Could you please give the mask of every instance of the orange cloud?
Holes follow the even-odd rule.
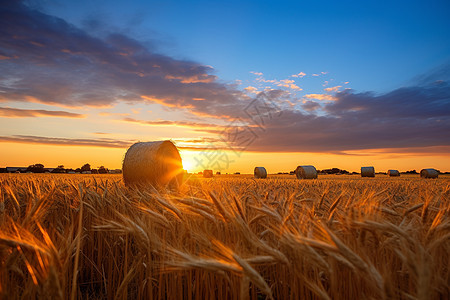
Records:
[[[292,88],[290,89],[301,91],[302,90],[304,90],[295,84],[290,84],[289,88]]]
[[[277,85],[277,86],[282,87],[289,88],[295,90],[301,91],[302,89],[294,83],[294,80],[290,80],[284,79],[286,80],[280,80],[280,81]]]
[[[216,76],[212,75],[204,74],[199,74],[201,75],[185,76],[177,76],[169,75],[165,76],[166,79],[171,80],[178,80],[182,83],[210,83],[216,80]]]
[[[160,99],[153,96],[145,95],[141,95],[141,98],[150,101],[170,108],[189,109],[190,109],[189,113],[196,116],[208,118],[222,119],[226,119],[229,120],[234,119],[234,118],[228,115],[213,114],[205,112],[192,110],[195,108],[193,104],[186,104],[177,102],[176,103],[174,99],[173,102],[168,102],[172,100],[166,99]],[[197,101],[195,102],[202,103],[202,101],[201,101]]]
[[[277,80],[273,79],[269,80],[270,79],[265,79],[261,77],[262,78],[257,78],[256,81],[260,82],[269,83],[273,84],[279,87],[283,87],[299,91],[304,90],[297,85],[296,85],[294,80],[290,79]],[[250,91],[248,90],[253,88],[254,87],[249,87],[245,89],[244,90]],[[270,89],[272,88],[270,87],[265,87]]]
[[[151,96],[145,95],[141,95],[141,98],[167,107],[174,108],[193,108],[193,106],[188,104],[174,103],[170,103],[163,99],[161,99]]]
[[[337,100],[337,98],[331,95],[323,94],[308,94],[303,97],[309,99],[324,100],[333,101]]]
[[[324,90],[328,92],[338,92],[338,90],[343,86],[337,86],[333,87],[325,88]]]
[[[282,80],[280,80],[278,86],[283,86],[283,84],[286,85],[288,85],[295,82],[294,80],[286,79]]]
[[[258,91],[258,89],[257,88],[252,86],[247,86],[249,87],[244,88],[244,90],[250,93],[257,93]]]
[[[105,112],[101,112],[97,114],[100,116],[128,116],[131,114],[127,113],[115,113]]]
[[[292,75],[290,76],[292,77],[301,78],[307,75],[305,74],[307,73],[301,72],[300,73]]]
[[[179,127],[196,128],[209,129],[213,128],[223,130],[228,127],[221,125],[209,123],[202,123],[186,121],[181,121],[159,120],[154,120],[150,121],[133,119],[134,118],[124,118],[123,121],[133,123],[142,124],[140,125],[161,126],[175,126]]]

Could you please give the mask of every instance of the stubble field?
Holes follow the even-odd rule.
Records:
[[[450,177],[428,180],[415,176],[363,178],[356,176],[321,176],[316,180],[298,180],[291,176],[274,176],[264,180],[256,180],[248,176],[216,176],[210,180],[191,176],[179,191],[157,191],[150,187],[129,189],[124,186],[120,175],[68,175],[0,174],[0,299],[49,298],[56,299],[284,299],[449,299],[450,255]]]

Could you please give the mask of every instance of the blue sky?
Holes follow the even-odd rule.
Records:
[[[446,1],[131,1],[96,1],[40,1],[41,8],[50,14],[55,15],[100,35],[106,32],[121,31],[149,44],[158,51],[176,58],[192,60],[213,66],[218,76],[225,81],[253,79],[249,71],[263,72],[270,79],[282,79],[300,72],[308,74],[328,72],[327,79],[333,79],[337,84],[349,81],[353,90],[385,92],[411,83],[415,76],[428,72],[442,64],[450,62],[450,17],[450,3]],[[311,90],[319,86],[311,82]]]
[[[433,162],[444,162],[444,168],[450,168],[450,44],[450,3],[446,1],[389,1],[336,2],[244,1],[80,1],[38,0],[28,1],[8,0],[0,8],[0,157],[16,157],[2,164],[31,164],[40,159],[37,153],[69,153],[63,147],[85,147],[79,153],[77,164],[89,159],[101,148],[109,153],[96,159],[109,158],[102,164],[118,167],[124,150],[135,141],[172,139],[192,158],[211,146],[232,153],[238,148],[247,153],[245,162],[251,171],[255,153],[284,153],[286,165],[297,157],[309,157],[307,164],[318,164],[320,168],[329,167],[330,161],[342,162],[341,168],[356,168],[359,163],[372,164],[375,159],[384,168],[383,160],[396,158],[405,168],[420,160],[426,168]],[[249,129],[257,138],[244,147],[230,133],[239,129]],[[35,148],[36,157],[25,163],[15,153],[24,145]],[[267,109],[267,102],[275,109],[268,114],[250,115],[249,110]],[[47,158],[50,164],[61,164],[51,158]]]

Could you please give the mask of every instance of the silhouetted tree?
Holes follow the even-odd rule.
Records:
[[[57,168],[53,169],[54,170],[50,173],[64,173],[67,171],[64,169],[64,165],[59,165]]]
[[[103,166],[100,166],[98,169],[98,173],[101,174],[106,174],[108,173],[108,169]]]
[[[44,170],[44,166],[45,165],[37,163],[39,164],[34,164],[27,167],[26,172],[40,173],[44,173],[45,169]]]
[[[91,169],[91,168],[90,164],[87,163],[85,164],[81,167],[81,172],[88,171],[92,170]]]
[[[419,173],[415,170],[411,170],[409,171],[403,172],[401,173],[412,174],[417,174]]]

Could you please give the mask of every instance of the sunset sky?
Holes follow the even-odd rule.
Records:
[[[251,173],[255,166],[265,166],[269,173],[294,170],[297,165],[312,164],[319,169],[336,167],[356,172],[363,165],[373,165],[378,172],[396,168],[402,171],[430,167],[450,172],[450,1],[146,1],[89,0],[73,1],[52,0],[0,1],[0,167],[19,166],[42,163],[47,167],[63,166],[76,168],[88,162],[94,167],[120,168],[126,149],[137,141],[173,140],[180,150],[185,168],[193,172],[208,168],[217,171]]]

